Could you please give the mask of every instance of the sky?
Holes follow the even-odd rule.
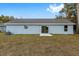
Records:
[[[13,16],[17,18],[55,18],[56,15],[59,15],[59,11],[64,7],[64,4],[62,3],[0,3],[0,15]]]

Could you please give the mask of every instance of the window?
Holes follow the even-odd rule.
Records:
[[[26,30],[28,28],[25,24],[24,27]]]
[[[75,34],[76,32],[76,25],[73,26],[74,32]]]
[[[68,26],[66,24],[64,27],[64,31],[68,31]]]
[[[42,33],[48,33],[48,27],[46,26],[42,26]]]

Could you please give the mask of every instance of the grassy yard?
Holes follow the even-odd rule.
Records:
[[[7,56],[12,55],[13,56],[17,56],[15,55],[20,56],[70,56],[75,55],[73,56],[77,55],[76,56],[78,55],[79,57],[79,35],[78,34],[72,35],[54,35],[51,37],[41,37],[37,35],[5,35],[4,33],[0,33],[0,55]]]

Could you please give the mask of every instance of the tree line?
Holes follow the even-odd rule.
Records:
[[[0,23],[5,23],[11,20],[11,19],[15,19],[14,18],[13,16],[7,16],[1,15],[0,18]]]

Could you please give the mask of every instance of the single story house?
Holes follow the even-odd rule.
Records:
[[[1,31],[10,32],[13,34],[39,34],[43,33],[54,34],[74,34],[74,27],[75,23],[72,22],[67,19],[16,19],[12,20],[8,21],[10,22],[4,23],[4,24],[0,26],[0,29]]]

